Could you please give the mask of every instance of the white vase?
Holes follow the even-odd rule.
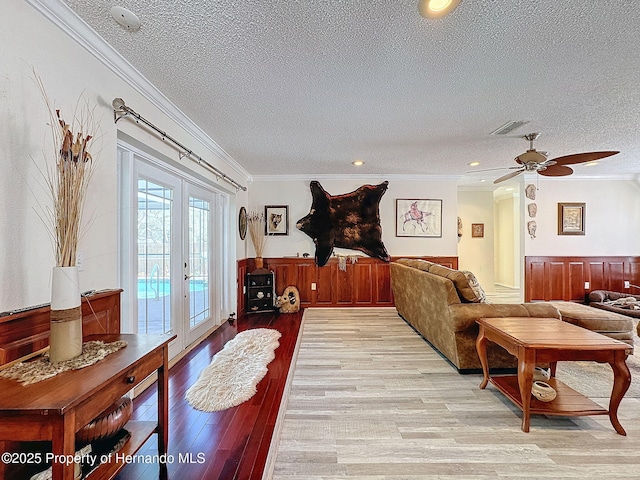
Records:
[[[53,267],[52,284],[50,330],[50,337],[49,341],[50,349],[49,354],[51,362],[61,362],[79,356],[82,352],[82,322],[81,299],[79,286],[78,269],[74,267]]]

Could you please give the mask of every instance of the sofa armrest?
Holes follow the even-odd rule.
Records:
[[[603,302],[607,300],[608,300],[607,292],[603,290],[594,290],[589,293],[589,302]]]
[[[559,311],[553,305],[543,302],[538,303],[506,304],[470,303],[449,305],[454,332],[462,332],[474,327],[476,320],[480,318],[503,317],[547,318],[561,318]]]

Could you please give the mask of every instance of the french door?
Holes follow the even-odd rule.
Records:
[[[119,150],[121,178],[121,284],[124,290],[123,299],[124,322],[122,331],[131,331],[142,334],[175,333],[178,339],[170,344],[170,356],[174,356],[220,322],[225,300],[216,286],[224,283],[222,276],[224,272],[223,209],[228,203],[224,196],[180,172],[175,172],[155,164],[146,155],[120,145]]]

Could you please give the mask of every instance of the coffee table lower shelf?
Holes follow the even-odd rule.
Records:
[[[555,378],[551,378],[546,382],[556,390],[557,394],[556,398],[550,402],[543,402],[533,397],[531,399],[530,414],[566,416],[608,415],[609,411]],[[516,405],[523,410],[517,375],[509,375],[507,376],[498,376],[488,378],[490,382]]]

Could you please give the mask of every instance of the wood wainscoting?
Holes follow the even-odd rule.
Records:
[[[607,290],[632,294],[640,294],[640,290],[633,288],[625,288],[625,280],[635,285],[640,285],[640,256],[588,256],[582,257],[572,256],[568,257],[554,256],[526,256],[525,261],[525,301],[563,301],[585,302],[590,291],[597,290]],[[585,282],[589,282],[589,286],[585,288]]]
[[[38,351],[49,345],[50,312],[50,305],[37,308],[31,309],[16,313],[0,316],[0,366]],[[83,338],[95,334],[120,334],[121,302],[121,289],[106,289],[82,297],[82,308],[83,324],[82,328]]]
[[[334,257],[323,267],[318,267],[313,258],[288,257],[264,258],[264,267],[275,272],[275,294],[281,294],[287,286],[293,285],[299,290],[302,307],[356,307],[395,306],[391,289],[389,263],[374,258],[358,256],[357,263],[352,263],[347,259],[345,272],[338,268],[338,259]],[[246,274],[255,268],[253,259],[238,260],[238,313],[245,313],[245,298],[244,291]],[[458,269],[458,257],[394,257],[391,261],[401,258],[419,258],[431,261],[454,269]],[[314,283],[316,288],[312,289]]]

